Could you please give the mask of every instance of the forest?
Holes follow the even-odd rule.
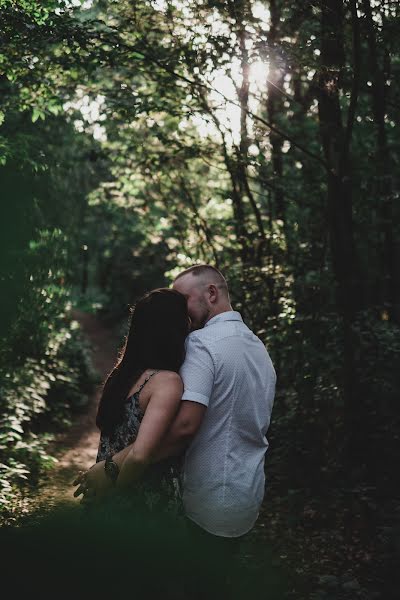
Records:
[[[0,0],[0,270],[1,296],[0,347],[0,516],[6,530],[15,528],[29,511],[30,499],[56,466],[57,437],[85,414],[93,388],[102,381],[92,362],[92,348],[75,314],[88,314],[111,330],[116,350],[121,347],[131,306],[147,290],[170,285],[177,273],[191,265],[209,263],[221,269],[228,282],[234,308],[268,348],[278,377],[266,465],[267,491],[260,535],[294,577],[288,597],[307,600],[397,598],[400,551],[400,499],[395,482],[400,456],[400,223],[399,182],[400,140],[400,4],[395,0],[191,0]]]

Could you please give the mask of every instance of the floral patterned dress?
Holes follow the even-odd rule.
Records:
[[[138,508],[148,511],[163,510],[177,514],[181,513],[181,497],[179,481],[180,459],[173,458],[162,461],[149,467],[142,478],[134,484],[128,495],[124,496],[124,501],[131,509]],[[120,451],[134,442],[137,436],[144,413],[139,404],[139,397],[144,385],[159,371],[153,371],[140,387],[138,391],[128,398],[124,408],[123,418],[120,423],[116,425],[113,431],[101,434],[96,462],[102,461]]]

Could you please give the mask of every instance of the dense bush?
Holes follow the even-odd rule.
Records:
[[[27,358],[24,363],[11,371],[2,370],[1,376],[0,399],[1,412],[0,427],[0,513],[10,511],[18,496],[17,490],[27,484],[35,484],[43,471],[54,464],[55,459],[46,452],[47,445],[55,432],[70,425],[73,413],[86,407],[90,386],[98,379],[90,363],[89,351],[76,322],[72,321],[56,332],[50,335],[44,358]]]
[[[18,291],[10,305],[0,338],[0,514],[12,510],[13,505],[18,499],[18,491],[23,485],[36,483],[42,471],[53,464],[54,460],[46,450],[53,433],[69,425],[72,413],[86,405],[90,386],[95,377],[90,361],[89,350],[83,339],[77,322],[68,317],[70,304],[68,292],[63,284],[67,262],[67,239],[59,229],[49,230],[36,229],[31,235],[31,239],[13,250],[15,269],[9,269],[8,281],[12,283],[11,288]]]

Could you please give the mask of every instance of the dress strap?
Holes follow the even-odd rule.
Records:
[[[146,384],[153,376],[159,372],[159,370],[155,370],[157,371],[153,371],[145,380],[141,385],[135,395],[137,398],[138,399],[141,392],[143,388]]]

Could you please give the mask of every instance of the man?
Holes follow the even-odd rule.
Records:
[[[264,458],[268,445],[265,435],[269,425],[274,396],[276,376],[271,361],[263,343],[244,324],[239,313],[232,310],[226,281],[220,272],[210,266],[195,266],[183,272],[176,278],[173,287],[186,296],[193,331],[188,337],[186,358],[181,373],[184,384],[183,402],[188,403],[187,411],[202,412],[201,423],[186,453],[183,477],[183,499],[186,515],[204,530],[214,535],[226,537],[238,537],[248,532],[255,523],[264,494]]]
[[[192,331],[187,339],[186,358],[181,370],[184,387],[181,406],[159,452],[158,459],[177,454],[187,446],[183,474],[183,500],[186,516],[201,530],[219,538],[239,538],[251,530],[256,521],[264,493],[264,461],[268,443],[265,436],[268,428],[274,399],[276,376],[272,363],[264,345],[243,322],[239,313],[232,310],[226,281],[218,270],[208,265],[198,265],[181,272],[172,285],[187,298],[189,315],[192,323]],[[129,447],[113,457],[120,469],[116,486],[129,482]],[[94,482],[92,487],[101,486],[100,482]]]

